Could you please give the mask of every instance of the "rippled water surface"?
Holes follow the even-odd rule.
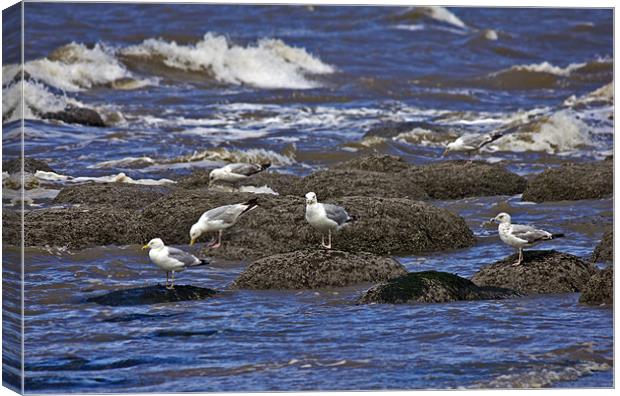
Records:
[[[110,177],[122,172],[134,179],[175,179],[194,170],[232,161],[271,161],[275,170],[302,175],[355,156],[373,153],[396,154],[417,165],[439,161],[446,144],[462,133],[507,132],[477,157],[492,162],[502,162],[511,170],[527,177],[564,161],[589,161],[603,159],[613,152],[613,89],[612,14],[611,10],[349,7],[66,4],[27,3],[25,10],[26,61],[25,108],[19,106],[20,85],[15,83],[17,45],[3,45],[3,149],[6,158],[20,155],[19,113],[25,111],[25,155],[46,161],[56,170],[55,183],[65,176]],[[106,307],[86,302],[86,298],[109,291],[164,281],[137,245],[72,251],[61,247],[26,249],[25,371],[27,392],[222,391],[257,390],[470,388],[477,387],[610,387],[613,383],[613,310],[579,305],[578,294],[531,296],[512,300],[390,306],[354,304],[359,294],[370,286],[300,292],[225,290],[248,263],[220,261],[179,275],[178,282],[224,290],[213,299],[147,306]],[[568,234],[544,246],[588,258],[613,216],[612,199],[532,204],[515,197],[472,198],[433,203],[462,215],[478,239],[470,249],[398,258],[410,271],[441,270],[469,277],[482,266],[512,254],[485,222],[499,211],[510,211],[514,219]],[[96,109],[108,126],[88,127],[43,120],[43,113],[63,110],[68,104]],[[372,126],[389,121],[419,121],[419,126],[396,136],[363,137]],[[19,250],[6,247],[3,279],[15,283]],[[50,203],[33,196],[31,211]],[[5,310],[15,317],[18,308],[5,301]],[[8,192],[3,198],[5,209],[13,206]]]

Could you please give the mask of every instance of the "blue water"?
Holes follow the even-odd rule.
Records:
[[[25,155],[45,160],[61,175],[98,177],[124,173],[133,178],[177,178],[196,169],[239,160],[271,160],[276,171],[305,174],[355,156],[373,153],[396,154],[417,165],[440,161],[446,143],[461,134],[505,130],[517,131],[477,156],[528,177],[560,162],[600,160],[613,151],[613,98],[591,94],[613,80],[613,15],[611,10],[466,8],[412,10],[400,7],[347,7],[77,4],[26,3],[25,12],[26,103]],[[399,306],[358,306],[353,302],[370,284],[351,288],[293,292],[226,291],[210,300],[137,307],[103,307],[84,300],[109,290],[161,283],[162,277],[137,246],[69,250],[58,248],[28,248],[26,258],[26,391],[59,393],[348,389],[430,389],[490,387],[610,387],[613,383],[613,310],[579,305],[577,294],[533,296],[511,300]],[[567,233],[570,237],[544,246],[587,258],[614,216],[611,199],[539,204],[523,203],[519,197],[493,197],[433,202],[463,216],[478,239],[470,249],[398,258],[410,271],[441,270],[469,277],[482,266],[513,253],[484,221],[509,207],[514,219]],[[6,158],[17,157],[20,149],[19,123],[11,105],[10,59],[14,59],[18,42],[3,45],[3,148]],[[180,274],[181,283],[225,289],[248,263],[215,261],[213,267]],[[88,127],[41,120],[41,114],[75,104],[98,110],[108,126]],[[377,141],[362,140],[371,126],[388,121],[421,121],[439,130]],[[18,263],[17,249],[5,248],[5,261]],[[9,266],[4,278],[17,275]]]

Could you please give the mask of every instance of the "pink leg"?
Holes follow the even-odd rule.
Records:
[[[212,249],[216,249],[220,247],[221,246],[222,230],[220,230],[218,234],[218,242],[214,245],[211,246]]]
[[[328,249],[331,249],[331,230],[328,230],[328,245],[324,246]]]

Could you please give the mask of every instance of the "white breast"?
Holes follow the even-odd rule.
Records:
[[[522,248],[527,246],[527,241],[523,240],[512,235],[512,225],[508,224],[500,224],[498,228],[499,235],[501,240],[508,245],[517,248]]]
[[[149,252],[149,256],[151,260],[155,265],[163,270],[168,271],[183,271],[185,268],[184,264],[168,256],[168,251],[167,247],[160,249],[151,249]]]

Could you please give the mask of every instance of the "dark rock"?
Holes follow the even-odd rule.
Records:
[[[56,112],[48,112],[41,114],[41,119],[48,119],[60,121],[67,123],[98,127],[104,127],[105,124],[99,113],[92,109],[72,106],[67,106],[64,110]]]
[[[436,303],[467,300],[504,299],[519,296],[519,293],[508,289],[493,287],[479,287],[469,280],[450,273],[433,271],[409,273],[375,286],[364,293],[359,299],[358,303],[388,303],[392,304],[413,303]]]
[[[126,306],[143,305],[165,303],[195,300],[202,300],[211,297],[217,293],[215,290],[188,285],[177,285],[172,289],[167,289],[162,285],[119,290],[102,295],[88,298],[86,302],[93,302],[101,305],[116,306]]]
[[[502,195],[513,195],[521,193],[526,189],[527,181],[520,176],[508,171],[499,165],[478,161],[471,162],[467,161],[447,161],[418,167],[405,171],[401,177],[409,178],[411,182],[422,188],[433,199],[457,199],[467,197]]]
[[[392,138],[402,133],[405,133],[413,130],[419,128],[439,133],[445,132],[443,128],[439,126],[425,122],[416,121],[406,122],[395,122],[391,121],[389,122],[384,122],[373,126],[364,134],[363,138],[371,137],[373,136],[385,138]]]
[[[608,261],[613,262],[613,229],[610,229],[605,232],[602,239],[596,247],[592,255],[592,262],[604,261]]]
[[[358,170],[336,169],[330,169],[316,172],[304,178],[299,184],[299,189],[304,193],[314,191],[317,195],[319,200],[347,196],[360,196],[394,198],[408,198],[418,200],[428,199],[426,192],[411,178],[401,173],[383,173]]]
[[[582,291],[590,278],[596,271],[593,265],[585,262],[573,255],[550,250],[548,251],[524,251],[524,262],[517,266],[512,265],[517,261],[518,254],[516,253],[496,263],[482,267],[472,278],[473,282],[480,286],[492,286],[512,289],[522,293],[530,294],[549,293],[562,293]]]
[[[48,208],[31,211],[25,214],[25,246],[65,246],[76,248],[116,244],[121,245],[144,242],[138,222],[138,214],[134,211],[107,205],[92,205],[92,206],[65,208]]]
[[[39,170],[49,172],[55,172],[48,164],[43,161],[32,158],[24,157],[24,172],[29,173],[34,173]],[[2,166],[2,170],[11,174],[18,173],[22,171],[21,166],[21,158],[17,158],[11,160],[3,161]]]
[[[102,204],[110,205],[116,208],[135,209],[141,209],[154,202],[167,194],[172,190],[168,187],[160,186],[152,186],[124,183],[89,183],[64,187],[52,202],[56,204],[87,204],[89,205]]]
[[[297,251],[269,256],[254,262],[247,267],[233,284],[233,288],[250,289],[311,289],[327,287],[342,287],[367,282],[376,282],[386,280],[406,273],[404,267],[394,259],[372,255],[364,252],[352,253],[334,250],[311,249]]]
[[[21,216],[19,212],[4,207],[2,210],[2,240],[5,245],[21,246]]]
[[[330,201],[345,207],[357,220],[340,231],[333,239],[334,249],[354,252],[363,251],[379,254],[405,254],[468,247],[474,243],[474,236],[462,218],[444,209],[420,202],[403,199],[395,199],[360,197],[348,197]],[[240,218],[237,224],[224,232],[222,248],[209,250],[206,254],[235,259],[251,259],[319,246],[321,239],[320,233],[312,228],[305,220],[305,201],[304,197],[260,195],[257,208]],[[222,205],[246,201],[257,196],[249,193],[225,193],[206,190],[184,190],[180,189],[146,207],[141,215],[141,223],[144,228],[144,240],[160,236],[168,244],[184,244],[189,242],[189,230],[204,211]]]
[[[607,198],[613,196],[613,161],[601,161],[593,163],[574,163],[564,164],[558,168],[548,169],[535,177],[528,183],[527,188],[523,194],[522,200],[536,202],[591,199]]]
[[[586,285],[580,297],[579,302],[592,305],[613,304],[613,285],[614,277],[613,272],[613,267],[609,266],[603,270],[597,271],[590,279]]]
[[[376,172],[387,172],[394,173],[413,168],[415,167],[405,161],[400,157],[389,155],[380,154],[374,155],[357,157],[353,159],[336,165],[331,169],[337,169],[356,170]]]

